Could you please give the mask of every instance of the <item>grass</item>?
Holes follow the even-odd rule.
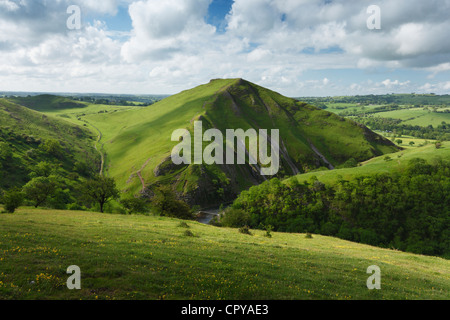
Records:
[[[340,178],[346,180],[350,180],[357,176],[371,175],[377,173],[389,173],[401,170],[407,165],[408,161],[414,158],[421,158],[431,162],[434,158],[450,159],[450,142],[442,142],[442,148],[436,149],[434,144],[430,144],[425,146],[409,148],[389,155],[392,160],[390,161],[386,161],[384,156],[377,157],[362,163],[362,165],[356,168],[340,169],[329,171],[312,172],[296,176],[289,179],[298,179],[299,182],[308,181],[315,175],[322,183],[335,183]],[[405,142],[409,140],[401,138]]]
[[[386,118],[391,118],[403,120],[402,123],[403,124],[426,127],[429,125],[433,125],[435,128],[439,125],[444,121],[448,123],[450,122],[450,113],[437,113],[431,112],[422,108],[413,108],[409,109],[405,109],[393,111],[378,113],[374,116]]]
[[[272,233],[272,238],[264,237],[265,231],[252,230],[253,236],[242,234],[235,229],[218,228],[189,221],[189,230],[194,237],[185,235],[186,229],[177,219],[157,217],[111,215],[85,212],[57,211],[22,208],[16,214],[0,214],[0,299],[106,299],[229,299],[233,300],[248,299],[340,299],[344,300],[363,299],[450,299],[450,265],[448,260],[382,249],[313,234],[312,239],[305,239],[305,235],[295,234]],[[81,268],[82,290],[69,291],[66,286],[67,277],[66,268],[74,264]],[[367,268],[375,264],[381,268],[381,290],[368,290],[366,286]]]

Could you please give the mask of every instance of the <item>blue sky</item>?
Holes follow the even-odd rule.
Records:
[[[380,0],[376,1],[350,0],[135,0],[61,0],[57,2],[38,0],[0,0],[0,91],[38,91],[171,94],[208,82],[212,78],[244,78],[289,96],[322,96],[390,93],[394,92],[450,94],[450,44],[448,40],[450,0]],[[68,30],[66,23],[69,16],[65,9],[75,3],[81,10],[81,29]],[[374,18],[380,18],[381,30],[370,30],[366,24]],[[379,16],[373,16],[368,7],[376,3],[379,9]]]

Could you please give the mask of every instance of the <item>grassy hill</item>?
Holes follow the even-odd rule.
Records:
[[[58,110],[79,108],[83,108],[87,106],[86,103],[74,101],[70,99],[65,97],[46,94],[41,95],[24,97],[8,98],[13,102],[31,109],[41,112],[53,111]]]
[[[94,136],[88,129],[46,115],[16,104],[4,99],[0,99],[0,143],[2,155],[0,160],[0,188],[9,188],[13,186],[21,186],[30,179],[28,175],[34,166],[41,162],[47,161],[62,169],[67,174],[74,171],[75,162],[82,162],[94,167],[98,165],[100,158],[94,148],[93,141]]]
[[[422,147],[415,147],[397,152],[398,153],[389,154],[391,161],[386,161],[385,156],[376,157],[362,163],[360,167],[339,169],[328,171],[312,172],[295,176],[285,181],[287,181],[295,179],[301,182],[310,180],[314,176],[324,183],[334,183],[339,179],[352,180],[359,176],[370,175],[376,173],[386,173],[401,172],[412,158],[418,158],[424,159],[431,163],[432,163],[434,159],[450,159],[450,142],[443,142],[441,149],[436,149],[434,144],[430,144]]]
[[[236,229],[218,228],[188,221],[188,228],[179,220],[157,217],[109,215],[96,213],[65,211],[51,211],[22,208],[15,214],[0,214],[0,299],[232,299],[338,299],[343,300],[366,299],[450,299],[450,264],[448,260],[405,253],[353,243],[333,238],[315,235],[309,240],[302,234],[272,233],[272,238],[264,237],[264,231],[252,231],[253,236],[241,234]],[[72,265],[79,265],[82,273],[82,290],[69,291],[65,285],[68,276],[65,269]],[[368,290],[366,286],[368,275],[365,270],[374,264],[381,268],[381,290]],[[188,231],[195,236],[189,236]]]
[[[196,165],[175,167],[171,165],[170,152],[177,143],[171,142],[171,135],[174,130],[186,128],[192,130],[194,120],[202,120],[204,130],[209,128],[226,129],[279,129],[282,145],[280,178],[327,165],[318,152],[332,165],[340,164],[353,157],[359,161],[366,160],[374,156],[396,151],[397,149],[392,143],[350,120],[346,120],[333,114],[289,98],[241,79],[219,79],[165,99],[149,107],[120,112],[103,114],[87,114],[83,119],[97,128],[103,135],[102,141],[107,154],[105,167],[109,175],[115,177],[123,190],[135,193],[141,191],[143,187],[159,183],[171,183],[178,192],[192,204],[215,204],[232,199],[242,190],[264,181],[259,174],[255,175],[253,168],[249,165],[240,166]]]

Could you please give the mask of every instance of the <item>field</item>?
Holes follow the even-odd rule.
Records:
[[[343,300],[366,299],[450,299],[450,263],[444,259],[410,254],[353,243],[337,239],[315,235],[309,240],[302,234],[272,233],[272,238],[265,237],[263,231],[252,231],[253,235],[240,234],[236,229],[218,228],[188,221],[187,226],[178,220],[151,216],[129,216],[70,211],[58,211],[22,208],[16,214],[0,214],[0,299],[78,299],[95,300],[124,299],[292,299],[330,299]],[[66,286],[67,277],[66,268],[74,264],[81,268],[82,290],[69,291]],[[381,268],[381,290],[368,290],[366,286],[368,275],[365,270],[374,264]]]
[[[406,109],[394,111],[377,113],[376,116],[386,118],[390,118],[401,119],[403,124],[416,125],[425,127],[429,125],[436,127],[444,121],[445,122],[450,123],[450,113],[436,113],[425,110],[421,108],[413,108],[409,109]]]

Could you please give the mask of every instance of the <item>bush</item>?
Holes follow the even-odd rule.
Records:
[[[178,227],[183,228],[189,229],[191,227],[185,222],[180,222],[180,225],[179,223]]]
[[[225,227],[232,227],[237,228],[246,226],[250,224],[250,215],[245,211],[241,209],[234,209],[236,208],[228,207],[222,214],[220,218],[221,225]]]
[[[190,237],[194,237],[195,235],[189,230],[185,230],[183,234],[185,236]]]
[[[266,231],[265,237],[272,238],[272,234],[271,233],[273,230],[273,226],[269,225],[265,227]]]
[[[87,211],[87,208],[78,204],[79,203],[72,203],[67,205],[67,210],[74,211]]]
[[[244,227],[239,228],[239,232],[243,234],[250,235],[252,235],[248,226],[242,226]]]
[[[353,158],[352,158],[348,160],[343,164],[339,166],[337,166],[338,169],[345,168],[353,168],[358,166],[358,162]]]
[[[14,188],[6,192],[3,196],[3,202],[6,212],[10,213],[14,213],[16,209],[22,205],[24,198],[24,196],[20,189]]]
[[[134,196],[128,196],[130,197],[122,198],[120,202],[128,214],[139,213],[143,214],[148,212],[147,201],[146,199],[133,197]]]

